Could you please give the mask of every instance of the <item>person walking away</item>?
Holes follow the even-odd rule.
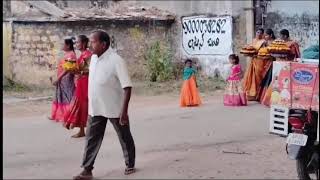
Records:
[[[270,102],[271,98],[272,88],[268,88],[271,87],[272,75],[272,70],[273,66],[272,65],[275,58],[274,58],[270,56],[270,57],[264,59],[264,61],[266,61],[265,69],[263,74],[266,74],[261,83],[261,85],[259,95],[259,99],[260,103],[266,106],[270,106]],[[264,47],[268,47],[276,38],[272,29],[267,29],[264,36],[266,43],[265,41]]]
[[[130,131],[128,112],[128,107],[131,95],[132,84],[128,73],[126,63],[114,50],[110,48],[110,36],[104,31],[98,30],[91,33],[90,40],[93,52],[91,59],[89,70],[89,116],[90,116],[86,132],[86,142],[82,165],[84,169],[81,173],[74,177],[74,179],[93,179],[92,171],[94,167],[94,163],[103,140],[107,122],[109,119],[117,133],[122,149],[126,166],[124,174],[128,175],[135,172],[135,146],[133,138]]]
[[[88,48],[88,44],[89,40],[85,35],[79,35],[76,39],[76,47],[81,53],[80,57],[77,60],[77,64],[78,70],[75,75],[75,92],[72,100],[65,117],[66,121],[64,125],[67,129],[72,129],[76,127],[80,128],[79,132],[71,137],[76,138],[85,137],[85,129],[88,117],[88,84],[89,66],[90,60],[92,53]]]
[[[72,38],[66,38],[65,40],[64,38],[64,43],[63,47],[64,55],[63,59],[60,60],[58,64],[57,76],[57,80],[53,82],[53,84],[56,88],[54,97],[53,98],[52,106],[51,115],[48,119],[53,120],[59,122],[64,122],[65,120],[65,114],[72,99],[74,92],[75,87],[74,82],[74,74],[68,71],[63,70],[62,65],[63,64],[68,60],[76,60],[76,55],[74,51],[74,43]]]
[[[185,67],[183,73],[183,80],[184,80],[181,91],[180,100],[180,106],[183,107],[199,106],[201,103],[201,101],[199,93],[195,74],[196,74],[196,70],[192,67],[192,60],[188,59],[185,62]]]
[[[245,106],[247,105],[247,101],[246,96],[242,88],[241,79],[242,71],[241,66],[239,63],[239,58],[236,54],[233,54],[229,55],[229,62],[232,64],[230,74],[228,78],[227,79],[227,84],[224,95],[224,105],[227,106]]]
[[[262,80],[265,75],[266,74],[263,74],[265,63],[262,59],[256,56],[253,56],[251,60],[245,74],[244,81],[244,90],[246,93],[248,102],[249,101],[257,101],[259,97],[258,96],[259,91]],[[256,36],[252,43],[252,45],[258,52],[265,42],[263,35],[264,35],[264,29],[258,29],[256,32]]]

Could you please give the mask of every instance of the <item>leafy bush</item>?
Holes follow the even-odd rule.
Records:
[[[3,85],[3,90],[6,91],[12,91],[16,92],[29,91],[31,90],[31,88],[25,85],[14,81],[10,79],[7,79],[7,84],[5,85]]]
[[[160,41],[157,41],[154,43],[149,47],[148,48],[146,52],[145,58],[147,62],[148,79],[152,82],[156,82],[157,81],[161,82],[166,81],[172,79],[173,75],[172,56],[171,52],[170,52],[169,48],[161,44]]]

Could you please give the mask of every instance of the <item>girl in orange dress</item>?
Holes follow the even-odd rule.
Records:
[[[201,101],[199,93],[197,86],[196,77],[195,78],[196,71],[192,66],[192,60],[188,59],[185,62],[185,66],[183,74],[183,80],[184,80],[181,91],[180,100],[180,106],[183,107],[199,106],[201,103]]]

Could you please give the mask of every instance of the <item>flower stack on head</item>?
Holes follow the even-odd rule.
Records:
[[[257,53],[256,49],[252,46],[250,45],[246,45],[248,46],[243,47],[240,52],[242,54],[246,56],[253,56],[257,54]]]
[[[267,47],[267,48],[270,53],[273,57],[288,57],[286,56],[290,53],[290,49],[285,42],[285,41],[278,39],[274,41]]]
[[[266,58],[270,58],[271,56],[271,55],[268,50],[268,48],[264,47],[262,48],[260,48],[259,52],[258,50],[258,54],[259,58],[263,58],[262,59]]]

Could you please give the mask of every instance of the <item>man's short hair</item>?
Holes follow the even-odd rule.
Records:
[[[98,36],[99,41],[101,42],[105,42],[107,47],[111,46],[110,45],[110,37],[106,31],[102,30],[96,30],[91,33],[99,35]]]

